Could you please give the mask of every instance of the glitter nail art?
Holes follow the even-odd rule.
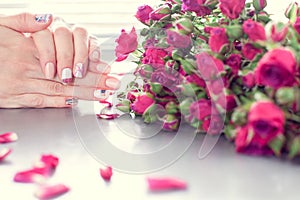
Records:
[[[75,66],[75,77],[80,78],[84,77],[83,76],[84,65],[81,63],[77,63]]]
[[[52,15],[50,14],[39,14],[41,15],[36,15],[35,18],[36,21],[40,23],[46,23],[51,19]]]

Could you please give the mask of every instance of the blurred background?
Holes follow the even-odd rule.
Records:
[[[117,35],[122,28],[130,30],[133,25],[138,28],[142,26],[135,18],[134,15],[138,6],[143,4],[156,5],[162,1],[156,0],[0,0],[0,14],[13,14],[26,11],[26,12],[41,13],[51,13],[62,17],[67,21],[71,23],[81,24],[85,26],[91,33],[107,37],[113,35]],[[300,0],[268,0],[268,11],[273,14],[273,18],[276,20],[284,20],[284,12],[289,3],[295,1],[300,3]]]

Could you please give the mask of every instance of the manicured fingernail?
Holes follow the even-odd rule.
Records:
[[[64,68],[62,71],[62,80],[64,83],[68,83],[72,82],[72,72],[70,68]]]
[[[40,23],[47,23],[52,17],[52,15],[50,14],[39,14],[35,16],[35,20]]]
[[[96,68],[97,68],[97,70],[101,73],[109,72],[109,70],[110,66],[104,63],[99,63]]]
[[[84,65],[81,63],[77,63],[75,66],[75,77],[80,78],[84,77],[83,76],[84,70]]]
[[[117,79],[112,77],[108,77],[110,78],[106,79],[106,83],[105,81],[107,87],[113,88],[114,89],[118,89],[120,86],[120,81]]]
[[[54,64],[50,62],[48,62],[45,67],[45,75],[47,79],[51,79],[54,78],[55,70]]]
[[[94,60],[100,60],[100,55],[99,51],[95,50],[94,50],[91,55],[91,58]]]
[[[66,99],[65,103],[67,104],[65,105],[73,105],[71,106],[76,105],[78,104],[78,99],[76,98],[69,98],[71,99]]]
[[[95,90],[94,93],[94,97],[101,99],[105,99],[109,96],[109,92],[105,90]]]

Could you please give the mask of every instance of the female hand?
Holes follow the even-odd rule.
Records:
[[[38,30],[32,26],[26,27],[23,17],[23,23],[11,23],[15,25],[11,28],[6,27],[8,22],[0,18],[0,24],[4,24],[4,26],[0,26],[0,61],[1,65],[0,78],[0,107],[10,108],[29,107],[70,107],[70,104],[74,103],[74,98],[89,100],[98,100],[105,98],[101,91],[104,90],[116,90],[119,86],[119,82],[116,78],[108,76],[107,73],[111,68],[103,62],[90,62],[89,71],[84,78],[76,80],[76,83],[70,85],[66,85],[60,82],[58,79],[54,80],[45,79],[43,72],[40,67],[39,52],[32,38],[26,36],[19,32],[33,32]],[[102,71],[105,73],[100,74],[98,69],[102,69],[107,69]]]

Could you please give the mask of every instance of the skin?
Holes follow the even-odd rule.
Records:
[[[110,66],[90,56],[94,50],[99,51],[99,46],[93,44],[98,43],[89,38],[88,42],[83,29],[78,29],[82,38],[78,38],[74,46],[79,42],[83,42],[78,47],[87,46],[84,50],[81,57],[76,54],[70,55],[70,58],[60,56],[57,52],[57,44],[54,39],[55,60],[52,61],[57,63],[57,69],[58,75],[51,79],[45,76],[45,72],[42,64],[47,60],[53,59],[52,54],[45,55],[50,51],[46,49],[45,44],[38,46],[44,41],[37,39],[36,35],[26,36],[21,32],[31,32],[34,34],[43,35],[47,24],[39,30],[34,29],[29,31],[22,26],[18,27],[10,27],[6,24],[8,20],[0,19],[0,61],[1,65],[0,82],[0,108],[14,108],[33,107],[37,108],[52,107],[71,107],[66,104],[66,99],[77,98],[87,100],[101,100],[101,98],[96,98],[94,95],[95,90],[114,90],[119,88],[119,81],[115,78],[107,75],[110,71]],[[71,83],[67,84],[62,83],[60,75],[60,63],[66,62],[70,62],[74,63],[78,60],[83,60],[86,64],[86,71],[84,77],[76,79]],[[44,36],[39,39],[49,37],[55,38],[51,33],[46,37]],[[61,30],[62,37],[66,36]],[[53,31],[54,35],[60,33]],[[64,48],[67,46],[62,46],[59,48]],[[77,49],[73,47],[73,52]],[[66,64],[61,64],[61,66],[66,66]],[[98,71],[100,67],[103,71]],[[17,25],[19,23],[12,23]]]

